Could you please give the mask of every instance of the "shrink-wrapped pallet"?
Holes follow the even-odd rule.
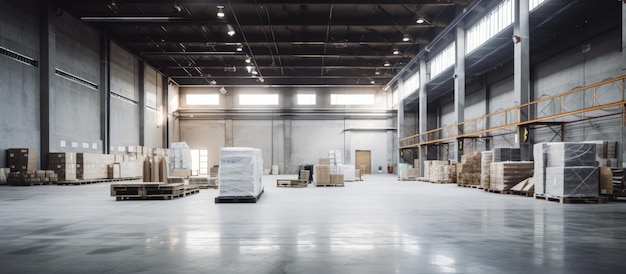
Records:
[[[535,194],[541,195],[545,194],[545,187],[546,183],[545,176],[545,169],[547,166],[547,143],[541,143],[533,145],[534,169],[534,175],[533,175],[535,187]]]
[[[175,169],[180,169],[191,170],[191,151],[189,147],[186,142],[177,142],[170,144],[168,164],[169,168],[169,172],[171,172]]]
[[[481,188],[485,189],[489,189],[490,183],[490,167],[493,160],[493,152],[491,151],[484,151],[482,152],[481,161],[481,173],[480,184]]]
[[[355,181],[355,166],[351,165],[347,165],[339,164],[337,166],[337,174],[343,174],[345,182],[346,181]]]
[[[220,196],[226,196],[245,197],[250,196],[257,197],[262,191],[262,186],[261,179],[263,172],[263,161],[260,149],[241,147],[232,147],[230,148],[221,148],[220,153],[219,178],[220,188]]]
[[[546,167],[546,186],[545,195],[551,197],[599,197],[599,172],[597,167]]]
[[[553,167],[588,166],[597,167],[598,163],[596,159],[596,145],[592,143],[570,142],[559,142],[555,143],[547,143],[547,157],[548,155],[547,163],[548,167]]]
[[[493,156],[492,162],[514,161],[520,161],[521,159],[521,149],[519,148],[494,148],[492,151],[492,158]]]

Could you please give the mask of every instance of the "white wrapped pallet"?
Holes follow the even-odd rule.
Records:
[[[186,142],[178,142],[176,143],[171,143],[169,151],[169,171],[171,172],[175,169],[191,170],[191,151],[189,147]]]
[[[344,181],[355,181],[355,166],[349,165],[339,165],[337,166],[338,172],[338,174],[343,174],[344,176]]]
[[[480,184],[481,188],[485,189],[489,189],[490,187],[490,170],[491,164],[493,160],[493,152],[491,151],[484,151],[482,152],[481,161],[481,167]]]
[[[220,186],[219,190],[220,196],[231,197],[257,197],[263,190],[261,179],[263,172],[263,162],[260,148],[232,147],[230,148],[221,148],[220,153],[219,178]]]

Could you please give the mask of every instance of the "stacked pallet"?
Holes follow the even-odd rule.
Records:
[[[474,153],[465,154],[461,156],[461,164],[457,166],[457,175],[459,176],[457,179],[459,184],[472,185],[480,185],[482,152],[472,152]]]
[[[178,169],[191,170],[191,151],[189,147],[186,142],[178,142],[170,144],[169,153],[169,172],[173,171],[174,169]]]
[[[169,176],[169,172],[168,157],[156,156],[147,156],[143,162],[142,172],[143,182],[160,182],[164,183],[167,182]]]
[[[0,168],[0,185],[4,185],[7,184],[7,179],[9,172],[10,174],[10,169],[8,168]]]
[[[418,169],[410,168],[403,168],[405,169],[400,169],[400,173],[399,180],[404,181],[412,181],[417,180],[417,179],[419,176],[419,171]]]
[[[58,177],[54,171],[48,170],[27,170],[29,171],[9,172],[7,176],[7,184],[17,186],[25,186],[40,185],[53,184],[58,181]]]
[[[7,162],[11,172],[33,171],[37,169],[37,154],[35,149],[31,148],[11,148],[7,150]]]
[[[355,181],[355,166],[351,165],[339,164],[337,164],[337,170],[336,174],[341,174],[344,176],[344,180],[347,181]]]
[[[309,170],[300,170],[298,179],[297,180],[287,179],[278,179],[277,182],[277,187],[295,187],[300,188],[307,187],[309,182],[310,172]]]
[[[76,153],[62,152],[56,153],[49,153],[48,157],[49,163],[49,169],[53,170],[58,176],[59,180],[64,181],[69,180],[73,180],[77,179],[76,168],[77,161]]]
[[[324,163],[324,161],[320,161],[320,164],[314,166],[314,173],[313,171],[314,182],[316,186],[330,185],[330,166],[322,163]]]
[[[202,189],[206,189],[210,188],[217,189],[218,187],[218,181],[216,178],[212,178],[199,176],[192,176],[188,178],[189,185],[199,186],[198,187]],[[168,180],[169,183],[171,179],[172,180],[171,176]],[[181,178],[183,181],[184,183],[184,179]]]
[[[494,148],[492,151],[493,157],[492,161],[494,162],[515,161],[521,161],[521,149],[519,148]]]
[[[493,152],[491,151],[484,151],[482,152],[481,161],[481,168],[480,183],[480,187],[483,189],[489,189],[490,185],[490,178],[491,174],[490,170],[491,164],[493,160]]]
[[[246,201],[248,200],[256,202],[263,190],[261,179],[263,172],[263,161],[260,149],[239,147],[233,147],[229,148],[222,148],[220,151],[220,158],[219,175],[220,191],[219,195],[216,199],[216,203],[232,201],[245,197]]]
[[[110,193],[112,197],[116,197],[116,200],[139,199],[169,199],[188,196],[199,192],[199,188],[195,186],[186,186],[181,183],[172,183],[170,184],[158,182],[145,182],[143,183],[133,183],[111,184],[110,189]]]
[[[219,167],[219,165],[218,165],[211,167],[209,170],[209,176],[212,177],[218,177]]]
[[[424,165],[425,169],[424,168],[425,174],[425,180],[435,183],[452,183],[457,181],[455,180],[456,174],[456,164],[452,164],[448,161],[428,160],[430,161],[425,161]]]
[[[76,153],[76,175],[77,179],[90,180],[108,178],[108,165],[115,163],[115,156],[113,155],[102,154],[82,153]]]
[[[489,190],[498,191],[509,191],[514,186],[526,179],[533,176],[533,170],[534,166],[532,161],[507,161],[505,162],[492,162],[490,165],[490,185]]]
[[[343,174],[330,174],[330,185],[339,186],[345,185],[344,184],[344,178]]]
[[[617,148],[618,148],[618,141],[602,140],[604,141],[587,141],[583,143],[591,143],[596,145],[596,158],[599,167],[619,167],[619,163],[617,158],[618,152]]]
[[[535,159],[539,159],[544,165],[541,169],[535,169],[535,178],[542,178],[542,182],[536,180],[535,185],[535,195],[550,198],[597,198],[599,194],[599,176],[598,163],[596,159],[596,144],[590,143],[580,143],[572,142],[570,143],[546,143],[536,144],[534,148],[535,155]]]

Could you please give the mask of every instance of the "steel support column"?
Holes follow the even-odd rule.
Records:
[[[40,149],[39,153],[40,161],[40,168],[45,169],[48,165],[48,155],[51,149],[52,135],[51,129],[55,122],[55,106],[54,102],[55,90],[55,82],[56,50],[56,31],[53,22],[52,3],[43,2],[40,11],[40,28],[39,32],[40,38],[40,42],[39,46],[40,50],[40,107],[39,111],[40,119]]]
[[[418,113],[419,127],[419,133],[423,133],[428,130],[427,117],[427,85],[428,78],[425,59],[421,59],[419,62],[419,78],[420,80]],[[427,146],[419,146],[420,176],[424,177],[424,162],[427,157]],[[425,142],[427,137],[426,135],[421,135],[419,142]]]
[[[459,26],[456,28],[455,59],[454,84],[454,106],[457,123],[464,122],[465,94],[465,30]],[[463,143],[462,139],[455,139],[456,155],[456,161],[461,163],[461,157],[463,153]],[[462,124],[457,127],[458,135],[462,135],[464,132]]]
[[[524,104],[529,102],[530,84],[530,60],[529,37],[529,0],[514,0],[515,14],[513,37],[514,49],[514,98],[516,105]],[[517,143],[521,151],[522,160],[529,160],[532,152],[532,139],[525,142],[520,138],[521,134],[517,135]],[[519,121],[521,122],[530,120],[528,107],[524,107],[519,110]]]

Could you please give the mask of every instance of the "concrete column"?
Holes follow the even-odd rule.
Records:
[[[41,6],[40,15],[40,110],[40,149],[39,153],[40,161],[39,161],[41,169],[48,167],[48,155],[50,151],[52,136],[52,130],[55,124],[55,106],[54,102],[55,90],[56,45],[56,31],[53,22],[52,4],[46,2]]]
[[[419,77],[420,81],[418,110],[419,130],[419,134],[428,131],[427,120],[427,85],[428,77],[425,60],[421,59],[419,62]],[[427,156],[427,146],[419,146],[420,176],[424,176],[424,162]],[[426,141],[426,136],[420,137],[420,142]]]
[[[168,116],[169,112],[169,104],[170,100],[169,95],[169,77],[164,75],[161,79],[162,79],[162,105],[161,114],[162,124],[161,131],[163,135],[163,147],[168,148],[170,143],[169,136],[169,120]]]
[[[490,90],[488,86],[486,76],[482,78],[484,78],[484,83],[482,88],[484,92],[485,96],[484,98],[485,106],[485,112],[483,113],[487,114],[490,113]],[[485,150],[491,150],[492,148],[491,139],[487,138],[486,140],[485,138]],[[491,120],[488,116],[485,120],[485,129],[487,129],[491,127]]]
[[[138,61],[138,103],[137,107],[139,108],[139,138],[139,145],[144,146],[145,144],[145,119],[146,115],[145,82],[145,63],[142,61]]]
[[[285,173],[293,174],[298,172],[298,163],[292,163],[292,141],[293,143],[292,136],[292,122],[291,118],[285,118],[283,125],[284,139],[284,149],[283,154],[284,152],[285,169]]]
[[[622,1],[622,25],[621,29],[622,33],[622,60],[622,68],[623,74],[625,74],[626,76],[626,50],[625,52],[626,46],[626,2]]]
[[[529,33],[529,0],[514,0],[515,12],[514,17],[515,17],[513,34],[514,46],[514,99],[517,105],[524,104],[529,102],[530,84],[530,64]],[[518,135],[518,144],[521,149],[522,160],[529,160],[532,152],[531,148],[532,146],[530,142],[522,142]],[[529,111],[526,106],[525,108],[520,109],[519,118],[520,121],[529,121]]]
[[[228,147],[232,147],[234,146],[233,141],[233,120],[231,119],[226,119],[225,122],[225,146]]]
[[[100,97],[100,111],[102,150],[102,154],[109,154],[110,152],[110,101],[110,41],[108,35],[104,34],[100,34],[100,83],[99,87]]]
[[[399,78],[397,84],[398,82],[397,89],[398,100],[397,115],[397,137],[392,142],[396,142],[401,138],[406,137],[404,128],[405,124],[404,117],[404,99],[405,95],[404,80],[401,78]],[[396,155],[397,163],[404,163],[405,161],[403,157],[401,157],[399,151],[396,151],[397,157]],[[391,146],[396,148],[399,146],[397,145]]]
[[[464,121],[465,95],[465,84],[466,80],[465,73],[465,33],[462,27],[456,27],[456,39],[455,48],[456,55],[454,77],[454,104],[456,120],[460,123]],[[460,163],[463,152],[463,140],[456,139],[454,144],[456,148],[456,161]],[[463,126],[457,126],[458,135],[462,135],[464,132]]]

